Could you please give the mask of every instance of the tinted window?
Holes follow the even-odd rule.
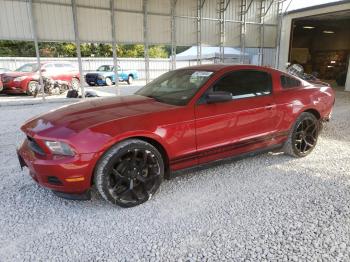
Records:
[[[252,97],[256,96],[267,95],[272,92],[272,82],[270,74],[261,71],[249,70],[243,70],[239,71],[235,71],[225,76],[216,83],[213,88],[213,91],[223,91],[230,92],[234,99],[237,98]]]
[[[283,75],[281,75],[280,80],[281,80],[281,84],[283,88],[290,88],[297,87],[301,86],[301,82],[298,80],[294,78]]]

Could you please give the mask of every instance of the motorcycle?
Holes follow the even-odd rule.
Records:
[[[42,88],[43,88],[45,94],[50,95],[58,95],[63,94],[63,93],[72,89],[73,89],[72,85],[69,82],[65,81],[58,80],[54,80],[48,77],[43,76],[42,79],[43,84]],[[40,87],[39,83],[36,87],[34,93],[33,91],[33,96],[36,97],[42,90]]]
[[[290,74],[300,78],[306,81],[311,83],[325,85],[329,86],[329,84],[324,82],[317,78],[316,73],[310,74],[305,73],[304,70],[303,66],[302,66],[299,64],[287,64],[287,72]]]

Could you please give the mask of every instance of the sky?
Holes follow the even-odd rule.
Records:
[[[292,1],[287,10],[288,11],[304,8],[306,7],[318,5],[325,4],[327,3],[340,1],[341,0],[286,0],[286,1],[283,5],[284,11],[286,11],[286,9],[290,1]]]

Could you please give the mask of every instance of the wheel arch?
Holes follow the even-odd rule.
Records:
[[[166,150],[164,146],[158,141],[152,138],[144,136],[137,136],[131,138],[136,139],[142,140],[150,144],[156,148],[161,154],[163,156],[165,169],[165,174],[166,178],[170,169],[168,152]]]
[[[308,109],[304,111],[303,110],[303,114],[305,112],[313,114],[318,120],[321,119],[321,115],[318,110],[314,109],[315,108],[311,108],[309,109]]]
[[[135,135],[137,136],[130,136],[123,139],[121,139],[112,144],[101,153],[98,157],[98,159],[95,164],[90,179],[90,184],[93,185],[95,173],[96,168],[100,160],[109,149],[117,144],[127,140],[136,139],[146,142],[150,144],[156,148],[159,151],[163,158],[164,162],[164,169],[165,167],[164,173],[164,177],[168,179],[170,174],[170,165],[169,156],[167,151],[163,145],[158,141],[155,139],[151,137],[141,135],[139,136]]]
[[[296,115],[295,113],[294,118],[292,122],[290,122],[288,129],[288,133],[290,133],[291,132],[293,128],[295,123],[302,113],[310,113],[315,116],[317,120],[319,120],[321,119],[321,115],[319,111],[317,109],[313,108],[306,108],[308,109],[300,110]]]

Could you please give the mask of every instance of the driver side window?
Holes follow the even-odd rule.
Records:
[[[271,94],[272,90],[272,79],[270,74],[266,72],[255,70],[239,70],[230,73],[222,77],[219,81],[215,83],[212,89],[213,92],[222,91],[228,92],[232,94],[232,98],[235,99],[267,95]]]

